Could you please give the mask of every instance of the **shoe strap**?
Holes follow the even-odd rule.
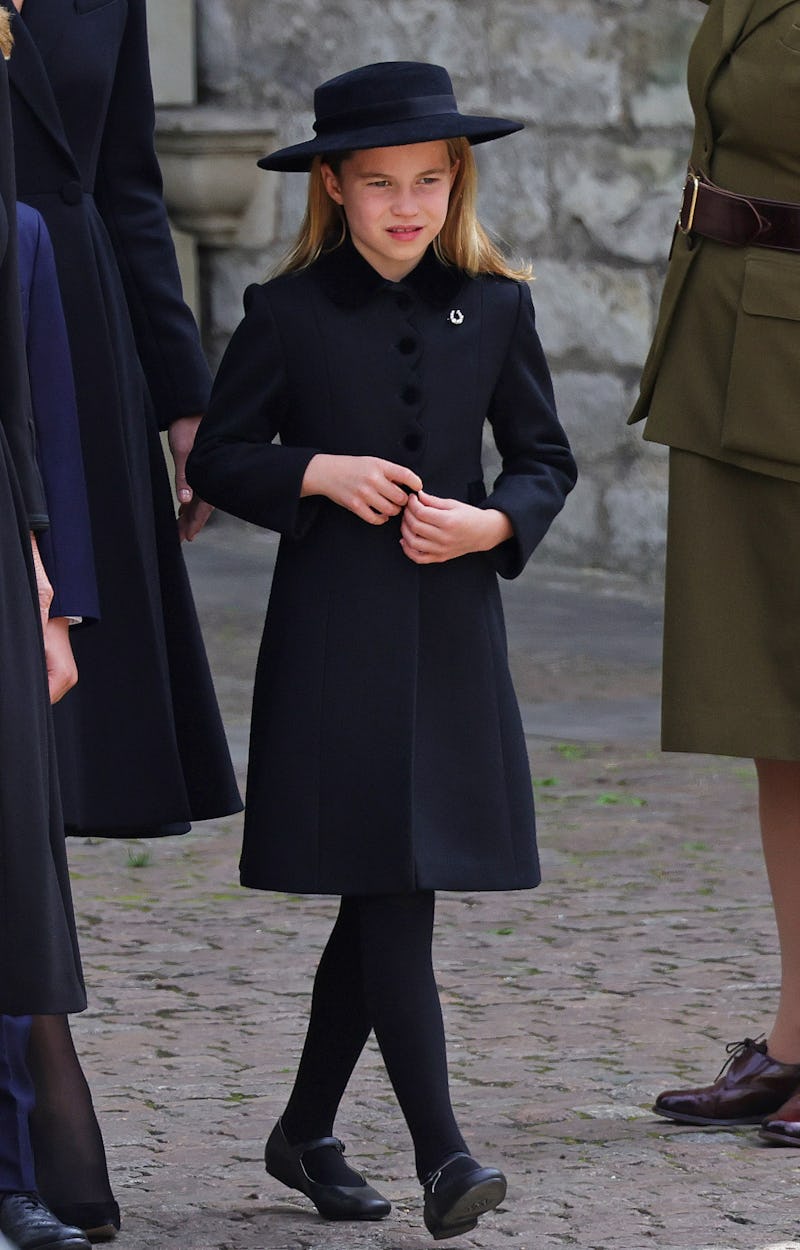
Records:
[[[423,1182],[424,1187],[430,1186],[430,1191],[432,1194],[436,1191],[436,1187],[445,1169],[458,1159],[464,1158],[471,1159],[469,1155],[464,1152],[457,1152],[446,1159],[438,1169],[428,1175]]]
[[[290,1145],[290,1149],[295,1153],[298,1159],[308,1152],[322,1148],[329,1147],[334,1148],[344,1156],[345,1150],[344,1143],[338,1138],[331,1136],[317,1138],[294,1145]]]

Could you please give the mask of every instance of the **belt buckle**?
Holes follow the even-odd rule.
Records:
[[[701,183],[698,174],[690,172],[687,176],[682,195],[682,199],[677,222],[678,229],[682,234],[687,235],[692,231],[696,207]],[[688,210],[688,221],[684,227],[683,221],[687,198],[687,194],[691,190],[691,197]]]

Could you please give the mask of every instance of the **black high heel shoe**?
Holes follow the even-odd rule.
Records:
[[[453,1156],[424,1181],[424,1224],[436,1241],[462,1235],[477,1226],[478,1217],[494,1209],[502,1202],[507,1190],[506,1177],[497,1169],[483,1167],[469,1155],[462,1153]]]
[[[265,1165],[267,1173],[289,1187],[297,1190],[309,1198],[323,1217],[332,1220],[380,1220],[390,1213],[391,1207],[389,1201],[359,1177],[361,1184],[349,1186],[316,1182],[309,1175],[301,1162],[305,1153],[324,1147],[333,1147],[344,1155],[344,1145],[339,1139],[332,1137],[317,1139],[291,1146],[286,1138],[279,1120],[267,1141],[265,1148]]]

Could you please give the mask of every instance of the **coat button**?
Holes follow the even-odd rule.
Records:
[[[61,187],[60,192],[63,202],[69,205],[76,205],[82,202],[83,196],[83,190],[79,181],[71,180],[64,183]]]
[[[415,452],[419,450],[422,444],[422,435],[417,432],[409,432],[402,437],[401,446],[410,452]]]
[[[405,336],[396,343],[396,348],[402,355],[410,355],[415,351],[417,344],[415,339],[409,336]]]
[[[404,402],[409,405],[417,404],[420,400],[421,396],[421,391],[416,387],[408,384],[401,393],[401,397]]]

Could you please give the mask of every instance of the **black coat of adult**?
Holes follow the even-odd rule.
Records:
[[[575,465],[557,416],[527,284],[499,278],[471,278],[438,262],[431,250],[403,283],[385,282],[348,242],[305,270],[248,290],[245,318],[230,343],[190,463],[191,481],[217,506],[282,534],[255,683],[242,873],[245,886],[342,894],[441,889],[504,889],[534,886],[539,879],[530,773],[521,721],[507,666],[505,631],[496,574],[517,576],[558,512],[575,479]],[[515,536],[492,552],[421,567],[403,555],[397,519],[375,527],[324,498],[300,498],[303,473],[315,452],[374,455],[412,467],[432,494],[500,509],[511,518]],[[502,472],[487,500],[481,465],[482,432],[487,418],[503,460]]]
[[[57,1013],[80,1010],[85,1002],[68,879],[41,634],[30,553],[30,532],[46,524],[43,494],[35,463],[33,431],[20,307],[15,197],[6,63],[0,58],[0,1013]]]
[[[16,45],[10,67],[19,197],[42,213],[53,241],[72,354],[100,595],[100,623],[74,637],[80,684],[56,710],[59,764],[67,829],[121,835],[179,831],[190,821],[239,810],[240,805],[180,549],[158,429],[177,418],[204,411],[210,382],[195,326],[182,298],[153,146],[154,117],[146,37],[145,0],[30,0],[14,23]]]

